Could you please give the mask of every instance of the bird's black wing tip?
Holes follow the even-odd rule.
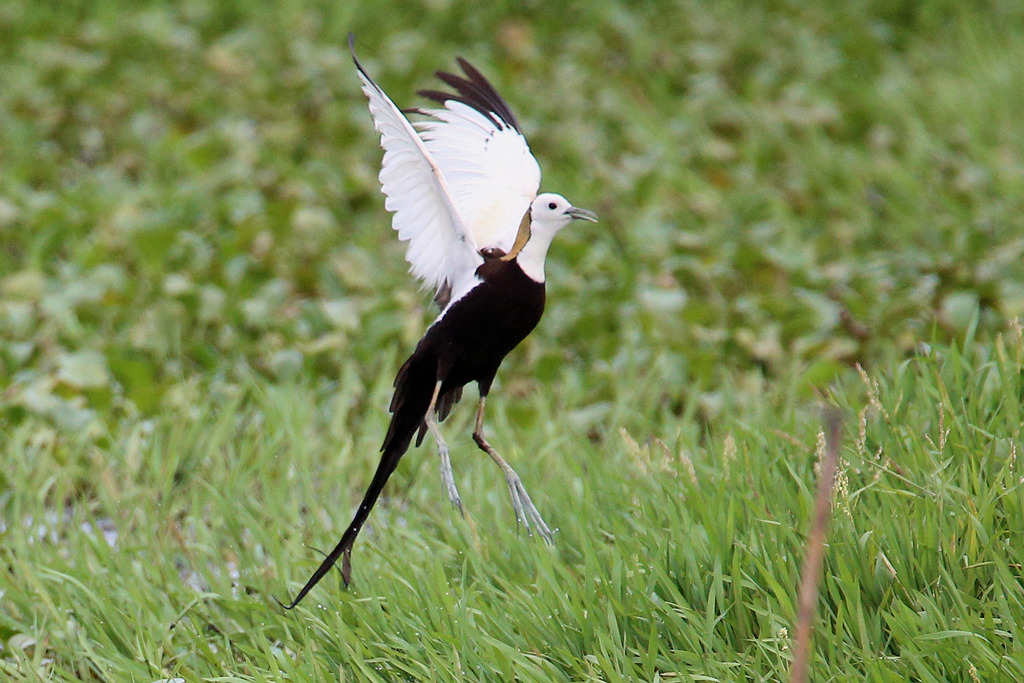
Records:
[[[491,85],[479,70],[472,65],[469,61],[459,55],[455,60],[469,81],[479,84],[486,84],[487,87],[494,89]]]
[[[510,127],[521,133],[521,127],[508,104],[484,75],[466,59],[460,56],[455,59],[465,76],[461,76],[439,70],[434,76],[457,91],[457,96],[449,95],[448,99],[459,101],[477,110],[494,121],[500,127]]]
[[[464,99],[457,95],[438,90],[428,89],[416,90],[416,94],[422,97],[429,99],[438,104],[444,105],[447,101],[452,100],[459,101],[465,103]]]
[[[365,70],[362,66],[358,58],[357,58],[354,45],[355,45],[355,36],[353,32],[349,32],[348,37],[348,43],[351,55],[354,63],[359,72],[366,74]]]

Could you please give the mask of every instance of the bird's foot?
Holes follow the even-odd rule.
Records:
[[[508,468],[505,473],[506,479],[509,489],[511,501],[517,520],[517,524],[521,524],[526,527],[528,533],[533,533],[534,529],[548,544],[553,544],[553,534],[534,505],[520,478],[512,469]]]
[[[446,451],[442,451],[440,455],[440,469],[442,484],[445,489],[451,503],[455,508],[459,511],[460,515],[464,515],[461,503],[461,499],[456,485],[452,469],[449,455]]]

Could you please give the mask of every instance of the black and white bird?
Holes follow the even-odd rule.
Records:
[[[531,500],[518,475],[484,437],[484,405],[501,361],[536,327],[545,306],[545,258],[555,235],[575,219],[597,221],[594,212],[572,206],[562,195],[538,192],[541,171],[509,107],[483,75],[463,59],[457,59],[464,76],[439,71],[436,76],[454,91],[425,90],[418,93],[438,104],[439,108],[411,110],[426,119],[413,124],[361,67],[350,35],[349,46],[384,153],[379,178],[398,238],[409,243],[406,254],[412,274],[433,290],[441,312],[397,374],[390,410],[393,415],[382,446],[379,466],[350,525],[342,537],[287,608],[295,607],[340,558],[346,586],[351,578],[350,554],[354,541],[391,474],[415,437],[418,446],[428,431],[438,446],[442,483],[452,504],[461,511],[461,502],[451,468],[449,449],[438,427],[461,397],[464,385],[475,381],[480,389],[473,440],[503,471],[517,521],[550,542],[553,534]]]

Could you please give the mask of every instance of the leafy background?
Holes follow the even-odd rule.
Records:
[[[0,426],[7,465],[0,474],[2,534],[20,533],[26,490],[42,511],[78,510],[127,532],[127,500],[145,501],[160,486],[188,489],[190,471],[215,489],[230,470],[205,471],[206,458],[250,430],[275,445],[300,443],[352,476],[344,500],[354,497],[384,427],[388,385],[398,364],[433,316],[428,299],[404,272],[403,247],[391,235],[376,179],[380,155],[344,43],[352,29],[364,64],[400,105],[412,105],[432,74],[462,54],[484,71],[512,103],[544,171],[544,186],[600,213],[600,224],[576,226],[560,235],[549,260],[549,307],[541,326],[507,362],[499,378],[505,434],[559,428],[626,458],[620,431],[717,450],[732,421],[799,424],[813,442],[815,409],[821,395],[861,386],[857,364],[871,376],[890,376],[917,354],[969,339],[990,345],[1024,309],[1024,10],[1017,2],[624,3],[296,2],[14,2],[0,4]],[[328,495],[316,487],[327,466],[314,458],[300,488],[280,492],[299,524],[328,522],[298,508]],[[277,460],[259,486],[293,487],[299,463]],[[235,436],[206,451],[196,445],[213,423]],[[193,445],[173,458],[165,451],[177,438]]]
[[[731,3],[574,6],[538,5],[523,13],[440,2],[430,6],[386,5],[365,29],[356,4],[249,6],[243,3],[81,4],[76,13],[14,2],[0,12],[3,48],[0,302],[4,412],[13,419],[42,414],[66,426],[103,425],[118,414],[154,414],[198,378],[236,384],[255,374],[271,380],[304,375],[333,382],[348,359],[376,374],[380,348],[407,349],[432,313],[402,270],[401,249],[387,229],[375,178],[379,156],[344,45],[347,29],[355,28],[369,68],[399,102],[412,104],[427,75],[465,53],[494,78],[520,113],[551,188],[599,211],[603,222],[566,233],[551,259],[551,307],[545,324],[507,375],[551,382],[560,370],[593,375],[620,365],[655,369],[666,385],[713,392],[727,373],[772,379],[799,372],[810,386],[824,386],[842,367],[911,352],[920,339],[951,339],[979,315],[982,328],[995,330],[1024,310],[1024,161],[1018,116],[1024,97],[1020,41],[998,28],[1020,17],[1015,2],[970,14],[956,3],[742,8]],[[572,31],[558,31],[562,14],[575,17]]]

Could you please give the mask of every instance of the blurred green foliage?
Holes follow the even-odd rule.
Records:
[[[1024,312],[1024,130],[1017,116],[1024,106],[1024,40],[1004,27],[1021,24],[1018,2],[993,3],[976,11],[959,3],[763,3],[531,4],[403,3],[194,2],[6,3],[0,9],[0,376],[4,420],[38,413],[72,426],[111,416],[158,413],[174,387],[198,377],[236,384],[254,375],[274,380],[302,375],[334,380],[346,358],[375,377],[382,348],[408,349],[433,313],[404,270],[375,181],[379,152],[343,40],[352,29],[370,71],[403,106],[420,102],[412,92],[461,53],[479,65],[513,103],[545,172],[544,185],[600,212],[600,225],[578,227],[559,240],[551,256],[550,312],[510,376],[583,374],[593,401],[609,398],[618,367],[652,368],[675,403],[712,397],[727,377],[803,376],[807,387],[822,387],[845,367],[904,356],[922,339],[955,338],[976,318],[985,332]]]

